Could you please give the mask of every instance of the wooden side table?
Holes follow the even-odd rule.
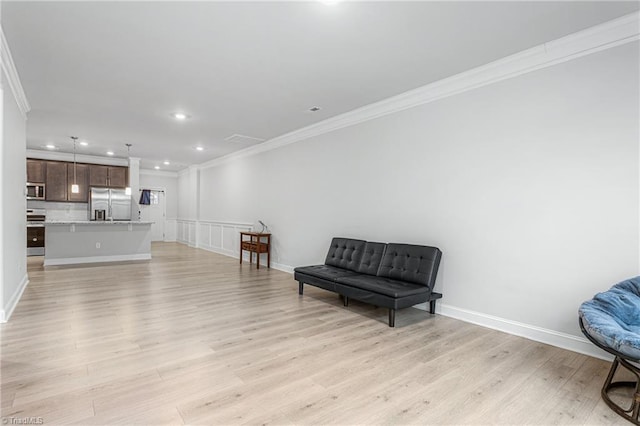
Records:
[[[267,267],[270,268],[270,243],[271,233],[245,232],[240,232],[240,264],[242,264],[243,256],[243,250],[250,251],[250,263],[252,263],[253,257],[253,253],[256,253],[257,265],[258,270],[260,267],[260,254],[265,253],[267,254]],[[249,237],[249,239],[245,239],[245,237]]]

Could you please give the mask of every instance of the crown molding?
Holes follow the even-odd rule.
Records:
[[[27,149],[26,152],[26,157],[30,158],[57,161],[62,161],[73,162],[73,153]],[[96,156],[81,154],[77,154],[76,157],[77,162],[84,163],[119,166],[129,166],[128,159],[121,158],[105,157]]]
[[[635,12],[621,17],[543,44],[418,88],[354,110],[274,138],[262,143],[201,164],[199,168],[204,169],[217,166],[227,162],[271,150],[343,128],[415,107],[551,66],[634,41],[640,40],[640,12]]]
[[[9,87],[10,87],[19,109],[24,119],[27,120],[27,114],[31,109],[20,81],[18,73],[12,58],[10,50],[5,36],[1,26],[0,28],[1,50],[1,62],[2,70],[6,77]]]
[[[157,176],[176,178],[178,177],[178,172],[172,171],[155,170],[145,169],[140,169],[139,172],[140,175]]]

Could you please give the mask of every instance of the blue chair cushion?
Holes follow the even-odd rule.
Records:
[[[632,360],[640,360],[640,276],[616,284],[608,291],[596,294],[593,299],[585,302],[579,307],[579,315],[582,320],[583,326],[588,335],[602,345]]]

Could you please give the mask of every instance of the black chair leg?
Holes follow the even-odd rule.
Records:
[[[389,327],[395,327],[395,309],[390,308],[389,311]]]
[[[430,312],[431,314],[435,314],[435,308],[436,302],[435,300],[431,300],[430,303]]]
[[[300,281],[299,284],[299,295],[302,295],[303,293],[303,282]]]
[[[345,307],[348,307],[349,303],[349,298],[347,296],[343,296],[343,303]]]

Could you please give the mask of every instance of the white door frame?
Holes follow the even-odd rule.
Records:
[[[139,189],[138,199],[136,200],[140,210],[140,204],[138,203],[140,199],[140,193],[141,195],[143,189],[154,191],[163,192],[164,196],[163,211],[163,241],[165,240],[166,236],[166,195],[167,193],[165,187],[142,187],[142,185]]]

